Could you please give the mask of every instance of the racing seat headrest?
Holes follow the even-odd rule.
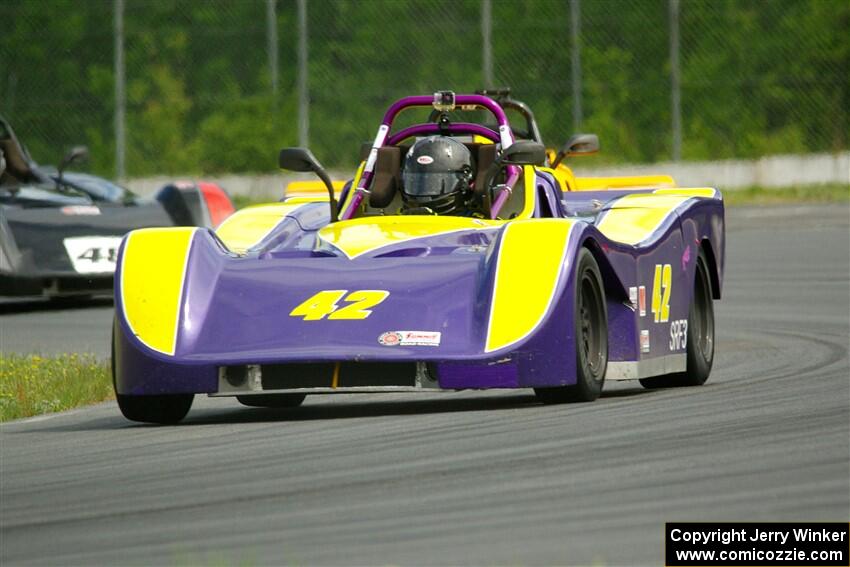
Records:
[[[474,190],[475,195],[479,198],[481,212],[489,217],[492,205],[491,192],[487,186],[486,181],[488,170],[495,161],[497,156],[497,146],[494,144],[483,144],[478,146],[476,158],[477,169],[475,177]]]
[[[401,148],[394,146],[386,146],[378,149],[369,199],[369,205],[373,208],[386,208],[391,204],[400,185],[401,153]]]
[[[475,184],[474,189],[477,194],[482,194],[486,193],[485,180],[487,172],[491,165],[495,162],[497,155],[497,146],[494,144],[483,144],[478,146],[476,159],[477,169],[475,180]]]

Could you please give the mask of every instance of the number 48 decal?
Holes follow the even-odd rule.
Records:
[[[105,248],[94,247],[88,249],[78,256],[77,257],[78,260],[87,260],[94,263],[97,263],[103,260],[112,263],[116,263],[117,257],[117,249],[113,247]]]
[[[389,292],[384,290],[355,290],[350,293],[346,290],[324,290],[315,294],[293,309],[289,315],[293,317],[301,317],[306,321],[322,320],[326,317],[330,320],[354,320],[367,318],[371,313],[371,308],[382,302],[389,296]],[[338,301],[344,301],[350,304],[342,306],[338,305]]]
[[[652,297],[652,310],[655,322],[667,322],[669,319],[669,302],[671,293],[672,279],[672,268],[670,264],[655,264]]]

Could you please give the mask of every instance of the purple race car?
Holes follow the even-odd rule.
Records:
[[[186,416],[195,394],[234,396],[246,406],[295,407],[310,393],[392,392],[531,387],[544,403],[592,401],[600,395],[604,381],[638,379],[647,387],[699,385],[708,378],[714,355],[713,300],[720,297],[724,260],[724,206],[719,192],[711,188],[660,187],[647,182],[664,177],[581,180],[550,162],[540,141],[517,139],[501,105],[491,97],[446,92],[400,99],[388,109],[365,159],[337,201],[329,177],[307,149],[291,148],[280,151],[281,168],[316,172],[328,188],[329,197],[303,197],[242,209],[216,228],[160,228],[133,231],[124,238],[119,254],[115,298],[113,374],[119,408],[129,420],[172,424]],[[426,121],[393,131],[394,118],[404,109],[432,112]],[[595,137],[584,134],[557,157],[596,150]]]

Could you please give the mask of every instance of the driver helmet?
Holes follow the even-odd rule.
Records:
[[[405,209],[425,207],[435,214],[443,215],[464,212],[471,193],[471,183],[475,169],[471,152],[465,145],[452,138],[436,135],[423,138],[415,142],[406,155],[403,167],[401,192]]]

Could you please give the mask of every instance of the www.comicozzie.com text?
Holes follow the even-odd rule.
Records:
[[[676,528],[670,532],[670,539],[677,542],[682,541],[696,544],[707,543],[721,543],[725,545],[734,542],[776,542],[785,545],[793,535],[793,541],[800,542],[844,542],[847,532],[824,529],[814,530],[810,528],[779,530],[766,530],[758,528],[749,529],[745,528],[735,529],[719,529],[707,531],[693,531]]]

